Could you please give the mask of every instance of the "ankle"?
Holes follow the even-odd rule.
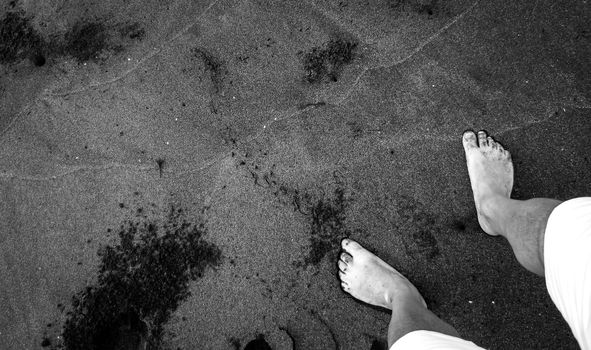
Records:
[[[410,285],[406,285],[402,286],[398,290],[390,292],[386,295],[386,301],[392,306],[392,310],[401,308],[408,309],[418,310],[423,309],[427,309],[426,304],[423,298],[413,285],[408,282]]]
[[[424,306],[412,303],[401,305],[397,308],[392,310],[392,317],[388,333],[388,340],[389,348],[402,337],[411,332],[421,330],[436,332],[452,336],[459,337],[459,335],[453,327],[438,317]]]
[[[488,234],[495,235],[500,235],[506,237],[506,232],[504,228],[505,223],[510,219],[512,200],[501,195],[493,194],[485,197],[480,200],[479,214],[486,220],[486,227],[482,227]]]
[[[539,275],[544,275],[544,246],[545,232],[548,219],[551,213],[561,202],[553,199],[539,198],[535,198],[519,202],[515,209],[516,213],[508,230],[509,236],[507,237],[512,247],[516,257],[523,267],[530,271]]]

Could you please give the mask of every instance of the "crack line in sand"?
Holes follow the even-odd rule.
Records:
[[[337,103],[333,105],[341,105],[345,100],[349,98],[358,83],[368,70],[383,68],[387,68],[404,63],[418,53],[427,45],[438,37],[462,18],[478,4],[479,0],[474,2],[474,3],[448,23],[438,30],[432,35],[421,43],[408,55],[404,58],[387,65],[380,65],[372,67],[364,67],[363,71],[360,73],[354,81],[351,87]],[[250,142],[255,140],[261,136],[270,126],[276,122],[288,119],[294,117],[296,117],[307,110],[311,107],[316,107],[319,105],[311,105],[303,109],[291,113],[286,116],[273,118],[263,123],[262,129],[254,136],[244,142]]]
[[[106,170],[119,167],[120,168],[137,169],[143,171],[155,170],[155,167],[151,166],[137,166],[128,164],[114,163],[97,166],[90,165],[84,166],[76,166],[67,171],[53,175],[41,176],[33,176],[21,175],[10,173],[0,173],[0,179],[11,179],[15,178],[20,180],[31,181],[50,181],[80,172],[102,170]],[[188,170],[183,171],[175,174],[175,176],[181,176],[201,171],[214,165],[224,159],[228,158],[232,151],[238,151],[231,147],[230,149],[222,151],[208,160],[201,166]],[[288,119],[300,114],[309,109],[317,107],[319,105],[309,105],[309,106],[282,117],[277,117],[272,120],[272,122]],[[261,134],[266,130],[265,126],[258,134],[245,140],[244,143],[252,142],[261,136]]]
[[[0,131],[0,141],[1,141],[4,135],[13,127],[17,120],[18,120],[25,114],[29,115],[31,112],[32,107],[35,103],[37,101],[33,101],[24,107],[23,108],[19,113],[16,113],[6,126],[4,130]]]
[[[363,71],[359,74],[346,94],[335,105],[340,105],[349,98],[362,77],[370,70],[390,67],[402,64],[410,59],[462,18],[478,4],[478,0],[428,38],[422,42],[406,57],[390,64],[370,67],[364,67]],[[116,163],[98,166],[77,166],[73,169],[58,174],[46,176],[30,176],[7,173],[0,174],[0,178],[10,179],[15,178],[30,181],[48,181],[67,176],[79,172],[94,170],[105,170],[116,168],[138,169],[143,171],[154,170],[152,166],[138,166]],[[122,79],[135,70],[144,62],[162,51],[165,46],[173,42],[201,20],[202,16],[221,0],[215,0],[201,13],[195,21],[187,25],[170,39],[137,63],[134,67],[118,77],[105,82],[90,85],[82,89],[58,94],[48,94],[44,96],[64,96],[85,91],[91,88],[112,83]],[[310,105],[294,111],[294,107],[265,122],[261,130],[254,136],[248,138],[243,142],[248,143],[256,140],[274,123],[296,117],[310,109],[324,105],[320,103]],[[210,167],[228,157],[229,152],[238,150],[230,148],[211,158],[204,165],[175,174],[176,176],[180,176],[200,171]],[[398,138],[394,145],[404,144],[421,140],[435,140],[448,142],[457,140],[457,136],[414,136],[403,139]],[[543,119],[527,122],[523,125],[507,128],[496,133],[502,134],[544,122],[550,119],[552,114]],[[27,106],[14,117],[0,135],[0,139],[23,114],[30,110],[32,104]],[[586,105],[574,107],[583,108],[590,108]]]
[[[385,140],[380,141],[383,144],[387,144],[386,146],[390,147],[395,146],[400,146],[405,144],[414,142],[419,141],[431,141],[454,142],[460,142],[462,135],[455,136],[451,135],[414,135],[409,137],[403,138],[396,135],[389,135],[388,138],[397,140],[389,142]],[[526,122],[522,125],[510,127],[494,132],[494,135],[501,135],[510,132],[546,122],[550,120],[555,114],[550,114],[545,118],[541,119],[533,120]]]
[[[427,45],[437,38],[446,31],[453,25],[461,19],[468,13],[473,10],[474,7],[478,4],[479,0],[477,0],[470,6],[464,11],[458,15],[451,21],[445,25],[430,37],[417,46],[408,56],[400,60],[388,65],[373,67],[370,69],[381,68],[386,68],[404,63],[415,55],[423,49]]]
[[[89,171],[96,171],[113,169],[118,168],[134,170],[140,170],[144,171],[153,170],[156,168],[153,166],[137,166],[129,164],[115,163],[108,163],[110,164],[98,165],[88,165],[74,166],[70,167],[67,171],[60,173],[51,175],[43,176],[36,176],[20,175],[6,172],[0,173],[0,179],[15,179],[29,181],[49,181],[53,180],[73,174],[80,172]]]
[[[181,30],[174,35],[168,40],[164,42],[157,48],[153,49],[145,56],[141,59],[131,68],[125,71],[120,75],[111,79],[104,81],[91,84],[88,85],[76,90],[72,90],[67,92],[58,93],[48,92],[43,94],[47,96],[58,97],[62,97],[83,92],[95,88],[106,85],[112,84],[122,79],[123,79],[136,70],[145,62],[163,51],[168,46],[181,36],[187,32],[200,21],[205,14],[215,5],[222,0],[214,0],[194,21],[188,24]]]
[[[22,175],[10,173],[0,173],[0,179],[15,179],[27,181],[50,181],[54,180],[81,172],[92,171],[110,170],[111,169],[119,168],[137,171],[156,171],[156,166],[146,166],[118,163],[109,163],[102,165],[87,165],[73,166],[64,172],[51,175],[41,176],[36,176]],[[174,176],[181,176],[196,172],[201,171],[214,165],[224,159],[229,157],[229,150],[225,150],[213,157],[212,157],[201,166],[174,174]]]
[[[80,172],[90,171],[105,170],[120,168],[132,170],[151,171],[156,171],[155,166],[138,166],[129,164],[113,163],[95,166],[76,166],[65,172],[57,174],[44,176],[31,176],[8,173],[0,173],[0,179],[15,179],[27,181],[50,181]],[[401,138],[396,135],[390,135],[389,138],[395,138],[396,142],[388,142],[383,139],[379,141],[382,145],[386,144],[387,147],[398,146],[417,141],[433,140],[447,142],[458,142],[462,136],[440,136],[430,135],[412,136],[405,138]],[[231,157],[231,152],[239,150],[230,148],[211,158],[204,165],[188,170],[174,174],[177,177],[204,170],[227,158]],[[545,118],[526,122],[523,125],[511,127],[497,131],[495,134],[499,135],[549,121],[555,114],[550,114]],[[298,115],[309,109],[318,107],[314,105],[310,106],[287,115],[279,120],[287,119]],[[254,141],[264,132],[265,128],[255,136],[244,141],[246,143]],[[215,193],[216,189],[211,192]]]
[[[222,161],[227,158],[231,157],[231,153],[229,152],[232,150],[226,150],[221,152],[217,155],[213,157],[208,161],[206,161],[204,165],[174,174],[176,177],[181,176],[201,171],[207,168],[211,167],[217,163]]]
[[[295,111],[292,110],[296,107],[289,109],[283,113],[282,111],[283,116],[280,115],[274,118],[267,120],[263,125],[262,129],[255,135],[249,138],[244,141],[246,143],[251,142],[259,138],[267,129],[271,127],[271,125],[277,122],[289,119],[296,117],[305,112],[311,109],[317,108],[323,104],[312,104],[302,109],[298,109]],[[289,112],[291,109],[293,112]]]
[[[320,14],[326,19],[340,29],[344,29],[346,31],[352,32],[350,26],[344,24],[340,17],[333,12],[335,11],[328,10],[321,7],[317,5],[312,1],[304,1],[304,4],[309,6],[315,11]],[[354,33],[354,35],[358,36],[358,33]]]
[[[74,94],[83,92],[93,88],[114,83],[124,78],[136,70],[147,60],[153,57],[162,51],[165,46],[170,44],[197,24],[208,11],[221,0],[213,0],[197,18],[196,20],[185,26],[182,30],[178,32],[167,41],[161,44],[160,48],[154,49],[146,56],[137,62],[135,66],[123,73],[122,75],[106,81],[89,85],[80,89],[62,93],[57,93],[47,92],[41,94],[12,118],[4,130],[0,131],[0,139],[13,127],[17,120],[21,118],[23,114],[30,110],[33,105],[40,99],[47,97],[45,96],[54,97],[63,97]]]
[[[411,53],[404,58],[389,64],[373,66],[374,67],[366,67],[359,75],[355,80],[351,87],[336,104],[339,105],[349,98],[355,88],[356,88],[359,81],[367,72],[367,71],[372,70],[384,68],[388,68],[405,63],[407,61],[413,57],[422,50],[426,46],[446,31],[453,25],[456,23],[475,7],[478,4],[479,0],[477,0],[470,6],[452,20],[446,24],[428,38],[419,44],[416,48],[411,51]]]

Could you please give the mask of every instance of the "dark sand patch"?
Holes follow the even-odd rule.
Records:
[[[221,251],[214,245],[203,240],[207,233],[204,222],[192,223],[186,218],[181,209],[171,208],[165,223],[161,224],[150,221],[130,221],[121,226],[118,234],[120,241],[116,246],[108,245],[99,250],[100,264],[97,281],[94,285],[88,286],[72,297],[72,307],[63,326],[63,342],[52,341],[46,334],[42,341],[42,346],[54,349],[104,349],[135,348],[144,343],[147,349],[160,349],[165,325],[180,303],[189,296],[189,283],[201,277],[206,268],[220,264],[222,258]],[[138,209],[138,218],[144,212]]]
[[[358,44],[350,40],[338,39],[331,40],[322,47],[315,47],[304,55],[303,60],[303,66],[305,73],[305,80],[309,83],[316,83],[326,81],[336,82],[339,78],[344,66],[350,63],[354,60],[356,51]]]
[[[433,233],[438,231],[438,224],[432,215],[426,211],[422,204],[410,197],[405,195],[399,195],[396,200],[397,208],[397,213],[400,219],[395,224],[400,232],[407,232],[403,237],[404,246],[409,257],[415,258],[423,257],[430,261],[438,257],[441,253],[438,242]]]
[[[105,25],[99,22],[76,22],[65,35],[64,53],[65,53],[75,58],[80,62],[93,61],[98,61],[100,57],[100,54],[108,48],[108,40],[107,29]]]
[[[43,52],[45,44],[41,36],[32,26],[30,22],[31,18],[27,16],[23,11],[11,11],[6,13],[4,17],[0,22],[0,64],[7,64],[30,58],[36,66],[41,66],[45,64],[45,58]]]
[[[125,45],[133,41],[141,41],[145,36],[145,30],[139,22],[109,26],[99,20],[79,20],[63,34],[63,38],[57,35],[50,40],[45,38],[32,24],[33,17],[28,15],[23,10],[7,11],[5,15],[0,21],[0,64],[12,64],[28,59],[36,66],[40,67],[45,65],[49,58],[55,58],[68,56],[76,59],[79,63],[90,62],[98,63],[113,53],[118,53],[124,50]]]
[[[145,30],[141,25],[140,23],[134,22],[136,23],[132,23],[124,25],[120,28],[118,30],[119,35],[123,38],[127,38],[133,40],[143,40],[145,36]]]
[[[329,185],[320,185],[298,186],[279,178],[276,172],[276,164],[266,164],[267,151],[260,149],[255,151],[247,151],[241,154],[236,152],[231,154],[235,159],[236,165],[249,174],[255,185],[269,190],[280,203],[303,215],[309,223],[309,232],[310,248],[303,260],[295,263],[299,267],[305,267],[311,265],[318,266],[327,254],[338,251],[342,239],[351,235],[351,231],[346,226],[346,213],[350,199],[344,181],[335,173]]]
[[[222,90],[222,86],[224,77],[227,73],[226,66],[222,60],[215,56],[211,53],[203,48],[195,48],[191,50],[194,57],[198,59],[203,65],[204,71],[208,73],[212,84],[212,92],[216,94],[220,93]]]
[[[308,216],[310,223],[310,249],[303,261],[304,265],[319,265],[323,258],[331,252],[338,251],[340,242],[343,238],[348,237],[350,233],[345,224],[346,217],[345,212],[347,204],[347,200],[345,196],[345,192],[343,188],[337,187],[330,196],[317,199],[315,203],[311,206]]]
[[[100,20],[80,20],[73,25],[64,35],[64,41],[59,45],[54,45],[60,48],[61,54],[75,58],[79,63],[90,62],[98,63],[106,59],[109,55],[122,52],[130,42],[143,40],[145,36],[145,30],[140,23],[136,22],[129,24],[120,24],[113,26],[109,26]]]
[[[209,76],[209,80],[211,84],[209,88],[210,92],[210,100],[209,109],[212,114],[218,114],[219,110],[220,101],[217,100],[224,95],[224,86],[226,77],[229,73],[225,62],[204,48],[196,47],[191,50],[192,57],[191,58],[192,61],[197,60],[204,74]]]
[[[427,16],[429,18],[447,14],[445,7],[441,4],[439,0],[391,0],[389,6],[393,9],[397,11],[409,13],[415,13],[421,15]]]

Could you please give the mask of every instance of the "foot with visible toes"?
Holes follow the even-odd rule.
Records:
[[[466,131],[463,135],[463,144],[466,156],[467,166],[474,197],[479,222],[483,230],[490,235],[499,235],[498,229],[491,221],[494,209],[496,205],[500,205],[502,199],[510,198],[513,184],[513,167],[510,153],[505,149],[484,131],[479,131],[478,136],[472,131]]]
[[[364,248],[355,241],[348,239],[344,239],[341,243],[343,251],[338,262],[340,280],[343,290],[357,299],[372,305],[386,308],[392,310],[394,303],[401,303],[416,302],[421,304],[426,307],[424,300],[413,284],[391,266]]]

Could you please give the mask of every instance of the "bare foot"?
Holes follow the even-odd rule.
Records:
[[[488,220],[489,216],[490,208],[495,205],[495,201],[500,197],[510,198],[513,184],[513,168],[510,153],[506,150],[483,131],[478,131],[478,139],[473,131],[466,131],[463,135],[463,144],[465,151],[468,171],[473,192],[478,218],[480,225],[485,232],[490,235],[498,235],[490,221]]]
[[[343,251],[338,262],[340,279],[343,290],[357,299],[372,305],[386,308],[392,310],[393,303],[398,302],[417,302],[426,307],[424,300],[413,284],[392,267],[354,241],[345,238],[341,243]]]

